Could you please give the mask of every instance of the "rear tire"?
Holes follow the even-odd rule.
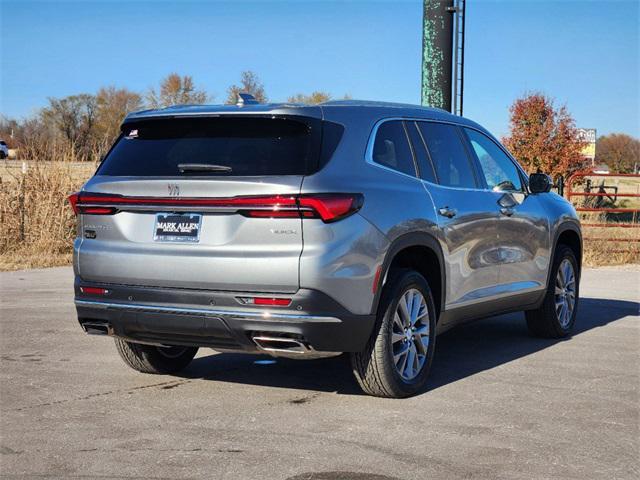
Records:
[[[182,347],[176,346],[160,347],[129,342],[119,338],[115,338],[116,347],[120,356],[128,366],[142,373],[159,374],[171,374],[179,372],[188,366],[198,351],[198,347]]]
[[[569,335],[575,323],[579,297],[579,268],[574,252],[570,247],[561,244],[557,247],[547,289],[544,300],[540,308],[524,312],[528,328],[532,335],[545,338],[562,338]]]
[[[378,397],[401,398],[410,396],[421,390],[426,383],[434,352],[435,342],[436,311],[431,289],[423,276],[412,270],[398,270],[391,273],[388,281],[385,285],[378,311],[376,324],[364,351],[351,354],[353,372],[360,386],[365,393]]]

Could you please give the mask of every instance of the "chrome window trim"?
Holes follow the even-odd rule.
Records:
[[[421,140],[427,156],[427,158],[437,184],[439,185],[439,177],[427,146],[426,141],[417,123],[417,121],[413,120],[408,120],[408,122],[411,122]],[[434,183],[427,180],[420,178],[429,183],[433,184]]]
[[[365,160],[368,164],[381,169],[426,183],[428,185],[433,185],[437,187],[460,191],[479,191],[495,193],[519,193],[530,194],[527,180],[528,176],[522,167],[507,150],[503,147],[501,143],[496,141],[492,135],[474,126],[445,120],[415,117],[411,116],[407,117],[394,116],[382,118],[376,121],[369,136],[365,153]],[[380,125],[389,121],[393,121],[438,123],[450,125],[460,128],[468,128],[476,131],[486,136],[496,144],[508,157],[514,164],[522,176],[523,191],[512,191],[496,192],[492,189],[480,188],[453,187],[431,182],[421,178],[412,176],[377,163],[373,161],[372,154],[376,135]],[[427,153],[430,154],[427,148]],[[433,163],[432,159],[428,158]],[[473,159],[468,160],[473,161]]]
[[[390,168],[375,162],[372,155],[378,128],[384,123],[391,121],[400,121],[404,122],[411,121],[419,122],[420,121],[432,123],[440,123],[460,127],[460,124],[453,122],[420,118],[412,117],[387,117],[380,119],[375,123],[369,136],[365,154],[365,161],[370,165],[425,183],[441,188],[447,188],[462,191],[492,191],[481,188],[474,188],[454,187],[443,185],[439,183],[436,184],[415,176],[411,176],[399,171]],[[427,153],[430,154],[427,148]]]
[[[406,119],[399,117],[389,117],[377,121],[373,128],[369,138],[365,152],[365,161],[370,165],[414,180],[420,181],[421,179],[417,176],[418,172],[416,167],[411,144],[406,131],[404,124],[402,125],[406,140],[408,144],[409,148],[412,153],[412,161],[416,170],[416,175],[410,175],[398,170],[376,163],[373,159],[373,150],[377,133],[380,126],[384,123],[392,121],[397,121],[404,122]]]
[[[499,190],[487,189],[485,190],[502,193],[528,193],[528,186],[523,179],[522,168],[513,158],[500,143],[496,141],[490,136],[478,129],[465,126],[461,126],[462,129],[469,129],[474,130],[496,146],[499,150],[503,152],[507,158],[514,166],[520,180],[522,188],[519,190]],[[471,143],[471,141],[468,137],[465,132],[463,132],[468,142]],[[477,158],[477,152],[476,154],[471,144],[472,150]],[[481,172],[484,176],[481,163],[480,165]]]

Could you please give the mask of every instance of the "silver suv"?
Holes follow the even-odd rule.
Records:
[[[133,113],[124,120],[121,135],[95,174],[70,201],[78,217],[77,238],[74,243],[75,301],[79,322],[87,333],[114,336],[118,351],[128,366],[145,373],[175,373],[187,367],[200,347],[309,359],[350,352],[354,374],[365,393],[387,397],[406,397],[419,391],[425,386],[438,333],[469,320],[511,311],[524,311],[530,332],[547,337],[567,337],[576,318],[582,247],[580,225],[572,205],[551,191],[549,177],[539,173],[528,177],[499,142],[477,123],[439,110],[408,105],[352,101],[328,102],[315,107],[289,104],[258,105],[249,100],[237,106],[184,106]]]

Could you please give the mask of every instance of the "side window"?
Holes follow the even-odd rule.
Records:
[[[472,148],[481,167],[483,175],[489,189],[496,191],[522,191],[522,183],[517,168],[509,157],[489,138],[483,134],[472,129],[464,128]]]
[[[427,152],[424,142],[415,122],[411,121],[406,123],[407,131],[411,141],[420,172],[420,177],[423,179],[433,183],[437,183],[433,166]]]
[[[374,163],[376,163],[412,176],[416,176],[416,172],[413,158],[405,131],[401,121],[389,121],[380,125],[377,131],[372,155]]]
[[[454,126],[446,124],[426,122],[418,122],[419,127],[425,141],[436,171],[439,183],[445,186],[464,188],[477,188],[472,165],[459,135]]]

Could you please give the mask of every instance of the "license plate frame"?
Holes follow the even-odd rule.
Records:
[[[155,242],[174,243],[199,243],[202,224],[202,215],[197,213],[182,213],[160,212],[155,214],[153,234],[153,239]]]

